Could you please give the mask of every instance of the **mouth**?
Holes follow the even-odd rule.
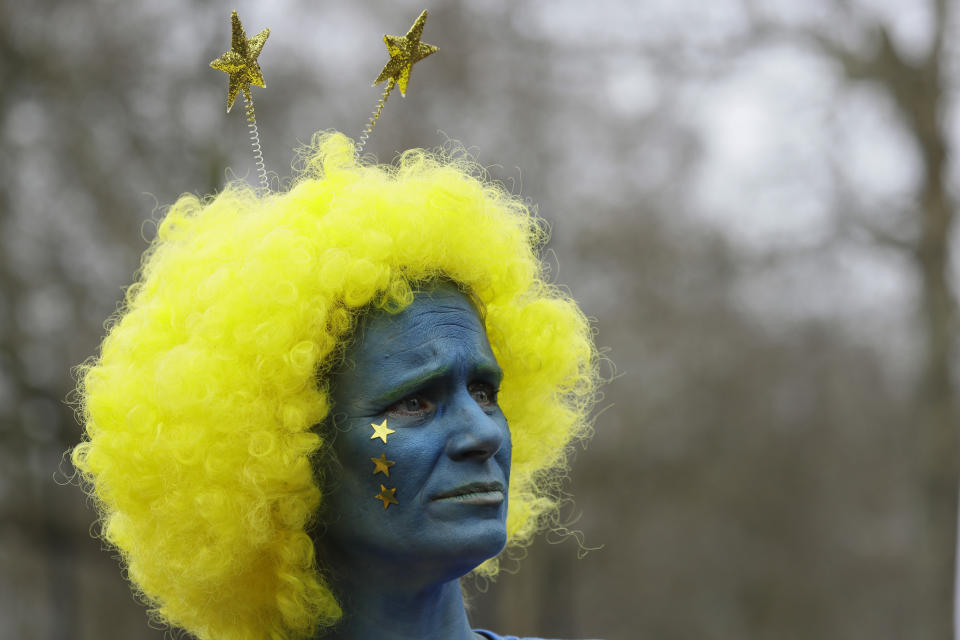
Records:
[[[466,504],[498,504],[504,501],[505,493],[503,484],[496,482],[473,482],[452,490],[434,495],[432,501],[441,501],[458,502]]]

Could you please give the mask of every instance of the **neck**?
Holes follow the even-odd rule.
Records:
[[[343,610],[343,617],[337,625],[319,637],[325,640],[421,640],[425,638],[442,638],[446,640],[474,640],[477,636],[470,630],[458,577],[470,570],[470,566],[458,567],[442,562],[432,563],[421,558],[400,558],[397,553],[387,557],[374,551],[337,548],[333,545],[319,545],[320,563],[328,569],[328,577]]]
[[[422,588],[408,588],[399,580],[380,580],[366,574],[367,580],[343,580],[338,582],[337,589],[344,612],[343,620],[324,637],[339,640],[420,640],[424,638],[441,638],[453,640],[472,640],[476,637],[470,629],[458,579]]]

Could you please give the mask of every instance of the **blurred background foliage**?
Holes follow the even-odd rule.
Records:
[[[229,10],[236,8],[249,32],[273,30],[260,60],[268,87],[254,91],[268,167],[286,177],[294,147],[322,128],[358,135],[380,92],[369,85],[386,59],[382,33],[403,33],[424,5],[431,11],[424,38],[441,52],[416,66],[407,97],[391,100],[367,149],[387,161],[404,148],[461,141],[513,191],[529,199],[554,227],[548,260],[596,323],[599,341],[616,365],[590,444],[576,453],[566,517],[578,536],[540,540],[497,584],[472,586],[474,624],[522,635],[668,639],[948,638],[956,513],[957,427],[956,200],[960,174],[952,152],[960,140],[955,0],[597,0],[321,1],[154,2],[36,0],[0,3],[0,537],[0,639],[157,638],[111,557],[89,533],[94,514],[77,488],[56,482],[71,473],[63,454],[81,432],[65,400],[74,384],[69,368],[93,354],[163,210],[181,192],[211,193],[231,171],[255,180],[241,111],[223,115],[227,78],[206,65],[229,45]]]

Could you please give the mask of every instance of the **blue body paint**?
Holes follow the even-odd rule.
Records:
[[[502,550],[506,541],[506,518],[511,452],[510,431],[495,398],[501,375],[482,323],[470,300],[450,284],[440,284],[417,293],[411,306],[397,314],[374,311],[359,324],[356,342],[347,349],[344,365],[331,378],[333,452],[337,463],[327,470],[330,491],[323,517],[325,527],[318,545],[346,614],[330,638],[475,638],[468,624],[457,579]],[[385,505],[376,496],[383,486],[394,489],[398,504]],[[384,419],[395,432],[388,435],[386,443],[371,437]],[[373,472],[382,453],[391,462],[388,475]]]

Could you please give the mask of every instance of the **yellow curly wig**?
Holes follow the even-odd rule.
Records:
[[[86,435],[71,457],[99,508],[103,538],[120,551],[130,578],[157,620],[188,630],[202,640],[301,640],[336,622],[342,613],[316,562],[310,532],[325,492],[310,463],[326,445],[317,427],[328,414],[327,376],[363,309],[371,305],[398,311],[410,303],[417,284],[439,278],[454,280],[482,303],[490,344],[505,374],[499,398],[512,432],[513,454],[507,527],[510,546],[525,545],[557,510],[556,481],[565,473],[568,444],[588,432],[588,413],[598,384],[597,355],[589,323],[571,298],[547,281],[538,254],[546,235],[540,220],[518,199],[476,175],[472,162],[420,150],[406,152],[394,166],[356,163],[353,143],[340,133],[318,135],[288,191],[262,197],[237,182],[207,201],[185,194],[167,212],[96,358],[80,368],[78,389]],[[481,575],[495,576],[498,566],[495,558],[476,569]]]

